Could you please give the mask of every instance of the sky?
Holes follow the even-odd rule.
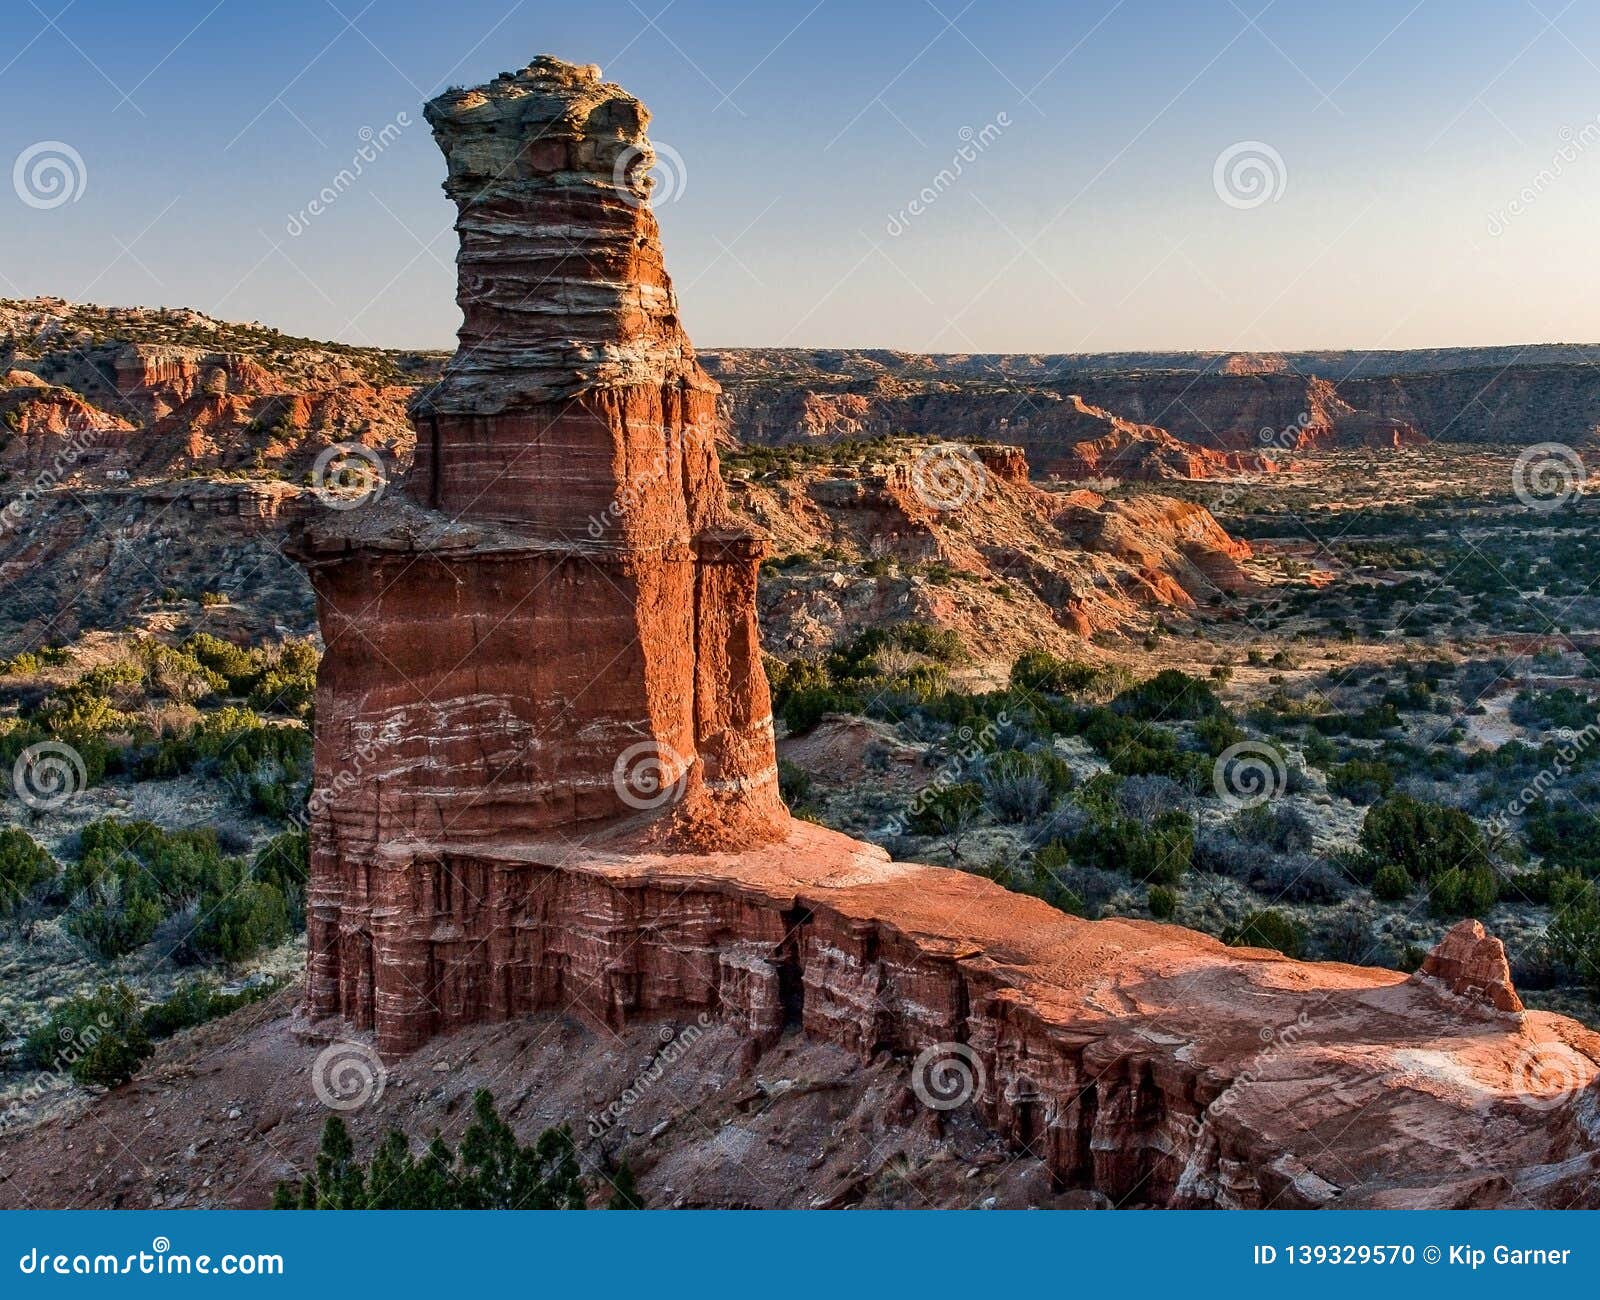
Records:
[[[185,306],[310,337],[398,347],[451,347],[456,327],[453,210],[439,189],[443,162],[421,116],[421,102],[447,86],[477,84],[544,52],[600,67],[649,106],[661,160],[656,208],[685,323],[698,346],[882,347],[948,352],[1371,348],[1600,341],[1600,260],[1593,249],[1600,190],[1600,5],[1562,0],[1319,0],[1071,0],[750,0],[741,4],[670,0],[282,0],[278,1],[5,0],[7,43],[0,51],[0,159],[11,164],[12,192],[0,188],[0,297],[45,294],[114,305]],[[374,160],[317,215],[307,207],[366,143]]]

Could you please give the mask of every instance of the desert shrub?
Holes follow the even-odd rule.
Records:
[[[186,960],[236,960],[285,936],[290,926],[303,922],[308,849],[303,832],[285,833],[266,843],[248,870],[242,860],[222,853],[214,830],[167,831],[151,822],[102,819],[83,828],[78,837],[78,856],[64,872],[64,888],[74,900],[63,925],[109,961],[149,942],[163,919],[195,904],[197,923],[176,954]]]
[[[1338,759],[1338,748],[1333,742],[1317,731],[1309,729],[1302,734],[1301,743],[1302,753],[1307,764],[1327,770]]]
[[[1600,1001],[1600,891],[1593,882],[1574,875],[1569,875],[1560,879],[1552,889],[1552,916],[1547,933],[1547,943],[1552,957],[1570,972],[1574,978],[1585,987],[1592,999]]]
[[[104,960],[114,960],[144,945],[153,937],[165,913],[163,906],[148,890],[130,885],[114,876],[99,881],[80,895],[62,923],[67,933],[80,940]]]
[[[1282,855],[1275,851],[1270,858],[1247,878],[1250,886],[1274,901],[1295,904],[1326,904],[1339,901],[1350,892],[1351,885],[1344,873],[1325,859],[1302,853]]]
[[[1588,808],[1580,804],[1539,799],[1528,808],[1523,818],[1522,829],[1529,850],[1543,858],[1546,864],[1563,871],[1576,872],[1589,877],[1600,875],[1600,823]]]
[[[1305,815],[1292,805],[1269,802],[1242,807],[1233,820],[1234,833],[1245,842],[1266,845],[1280,852],[1303,852],[1312,848],[1314,841],[1313,829]]]
[[[1498,899],[1498,879],[1488,865],[1464,868],[1452,868],[1436,873],[1430,881],[1428,891],[1429,910],[1432,915],[1443,918],[1484,915]]]
[[[1029,753],[1010,750],[989,755],[981,765],[979,777],[985,800],[997,819],[1011,823],[1030,822],[1044,815],[1060,796],[1072,788],[1074,779],[1070,766],[1050,749]]]
[[[1414,886],[1411,878],[1404,867],[1393,863],[1380,866],[1372,878],[1371,889],[1375,897],[1383,901],[1394,902],[1402,900],[1409,896]]]
[[[812,789],[813,781],[811,775],[798,765],[787,759],[780,759],[778,765],[778,774],[780,794],[786,804],[793,808],[806,804]]]
[[[1202,789],[1210,780],[1210,763],[1198,755],[1181,751],[1175,735],[1164,728],[1136,721],[1106,708],[1094,708],[1085,715],[1082,731],[1084,737],[1106,760],[1112,771],[1120,775],[1165,775],[1191,789]]]
[[[1149,679],[1125,690],[1113,700],[1112,708],[1143,721],[1196,720],[1223,712],[1221,702],[1210,685],[1201,679],[1174,669],[1165,669]]]
[[[1059,695],[1075,695],[1089,689],[1101,679],[1101,670],[1083,661],[1063,660],[1040,649],[1023,653],[1013,663],[1010,675],[1011,686],[1020,690]]]
[[[1088,907],[1084,897],[1072,887],[1069,878],[1073,873],[1068,852],[1062,844],[1052,842],[1042,845],[1025,864],[1019,867],[1005,861],[997,862],[989,873],[990,877],[1010,889],[1039,898],[1062,911],[1075,915],[1085,915]]]
[[[985,801],[997,820],[1012,824],[1029,822],[1041,816],[1049,809],[1051,802],[1049,787],[1045,780],[1030,768],[1013,766],[984,771],[980,781]]]
[[[1390,793],[1396,780],[1387,762],[1353,759],[1327,768],[1328,789],[1332,793],[1360,804],[1371,804]]]
[[[1198,835],[1192,858],[1194,869],[1207,874],[1218,875],[1247,882],[1262,877],[1276,859],[1275,853],[1266,845],[1243,841],[1231,832],[1209,827]]]
[[[1195,725],[1196,738],[1212,757],[1219,756],[1230,747],[1244,740],[1247,733],[1223,710],[1209,716],[1201,718]]]
[[[312,736],[304,726],[272,724],[252,710],[229,706],[208,714],[188,732],[141,747],[129,759],[139,779],[163,779],[198,770],[220,779],[241,804],[269,818],[291,820],[302,808],[311,766]]]
[[[103,986],[94,994],[70,999],[54,1009],[49,1017],[26,1037],[22,1053],[24,1063],[40,1071],[66,1072],[79,1084],[114,1088],[130,1079],[153,1049],[144,1028],[136,995],[125,983]]]
[[[286,938],[290,932],[288,908],[282,891],[276,885],[243,877],[242,873],[228,872],[219,880],[215,888],[200,897],[195,925],[185,938],[178,956],[190,960],[211,960],[234,963]]]
[[[1264,909],[1249,914],[1227,933],[1224,941],[1233,946],[1266,948],[1275,950],[1292,957],[1300,956],[1304,940],[1303,928],[1287,915],[1273,909]]]
[[[40,887],[57,876],[55,860],[24,831],[9,827],[0,830],[0,917],[8,916],[28,901]]]
[[[976,783],[960,782],[924,794],[910,819],[910,825],[917,833],[926,835],[957,834],[972,825],[982,811],[983,797],[981,788]]]
[[[1123,778],[1115,785],[1114,800],[1116,809],[1124,816],[1143,821],[1149,821],[1166,812],[1188,810],[1193,803],[1186,789],[1170,778],[1162,775],[1136,775]]]
[[[1147,904],[1152,916],[1159,920],[1169,920],[1176,914],[1178,898],[1177,891],[1168,886],[1154,885],[1148,891]]]
[[[1374,869],[1390,863],[1402,866],[1414,881],[1429,882],[1437,875],[1450,870],[1472,871],[1488,865],[1487,845],[1480,827],[1463,812],[1397,793],[1371,807],[1365,816],[1358,840]]]
[[[1159,815],[1147,823],[1120,816],[1095,819],[1075,837],[1070,847],[1074,859],[1086,866],[1124,872],[1136,883],[1175,885],[1192,864],[1195,830],[1193,818],[1185,812],[1174,810]]]
[[[164,1001],[147,1006],[142,1013],[142,1026],[151,1040],[164,1039],[182,1030],[215,1020],[240,1008],[258,1002],[276,992],[280,985],[276,980],[245,987],[231,993],[223,993],[202,978],[183,981]]]
[[[1306,944],[1309,954],[1319,960],[1343,962],[1362,965],[1391,964],[1383,958],[1393,958],[1394,954],[1382,945],[1375,943],[1368,922],[1357,912],[1342,912],[1315,928]]]
[[[223,680],[229,693],[235,695],[246,695],[254,684],[257,667],[248,649],[234,645],[208,632],[198,632],[186,639],[179,648]]]
[[[342,1118],[335,1116],[327,1120],[313,1173],[299,1185],[279,1184],[274,1200],[274,1209],[482,1209],[547,1210],[586,1208],[589,1192],[582,1178],[575,1145],[567,1128],[545,1129],[531,1145],[523,1146],[497,1113],[490,1092],[480,1089],[473,1098],[473,1120],[453,1152],[438,1136],[420,1155],[412,1153],[402,1132],[390,1130],[367,1165],[359,1161]],[[631,1173],[618,1188],[633,1186]]]
[[[1549,730],[1560,729],[1581,732],[1596,721],[1597,701],[1589,695],[1563,686],[1550,691],[1534,692],[1527,690],[1518,691],[1507,710],[1512,721],[1525,727]]]

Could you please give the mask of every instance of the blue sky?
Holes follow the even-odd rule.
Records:
[[[1600,262],[1592,246],[1600,183],[1600,6],[1540,2],[1172,0],[699,3],[694,0],[454,0],[123,3],[101,0],[12,0],[0,73],[0,161],[56,141],[81,157],[81,193],[52,207],[0,189],[0,293],[195,308],[313,336],[398,346],[449,346],[455,329],[452,211],[438,187],[443,163],[421,118],[420,101],[447,85],[479,82],[544,52],[600,66],[652,108],[651,136],[683,161],[658,212],[687,324],[698,345],[880,346],[943,351],[1049,351],[1169,348],[1402,347],[1600,339]],[[293,218],[349,161],[365,137],[395,123],[392,141],[328,210],[292,234]],[[1265,192],[1231,187],[1224,157],[1260,158]],[[971,137],[985,141],[948,184],[934,181]]]

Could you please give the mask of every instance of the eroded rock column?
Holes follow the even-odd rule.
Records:
[[[483,901],[445,883],[437,864],[453,850],[504,854],[538,841],[628,840],[677,851],[749,848],[783,838],[789,821],[778,794],[769,695],[761,665],[753,595],[762,539],[731,520],[714,452],[716,385],[700,367],[680,323],[650,203],[648,111],[597,71],[542,58],[481,88],[444,93],[425,108],[447,163],[446,192],[458,206],[460,345],[439,383],[416,399],[417,459],[402,486],[354,509],[327,512],[307,525],[298,546],[313,580],[327,649],[318,683],[308,999],[312,1012],[376,1026],[385,1049],[413,1045],[435,1030],[442,989],[451,989],[452,1023],[500,1003],[492,964],[506,947],[488,928],[468,952]]]

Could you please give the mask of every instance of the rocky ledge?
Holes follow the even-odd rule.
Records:
[[[407,918],[413,956],[379,995],[378,1024],[434,1006],[434,1032],[553,1010],[613,1027],[711,1013],[746,1035],[751,1064],[793,1030],[871,1060],[886,1052],[914,1059],[912,1089],[937,1113],[971,1101],[994,1131],[1046,1163],[1058,1188],[1088,1188],[1118,1203],[1180,1207],[1479,1206],[1597,1206],[1600,1037],[1561,1016],[1467,1004],[1431,976],[1294,960],[1261,950],[1231,948],[1180,927],[1130,920],[1084,921],[960,871],[890,861],[882,851],[803,822],[780,844],[733,854],[656,853],[624,841],[608,846],[397,844],[376,868],[404,880],[424,914]]]

